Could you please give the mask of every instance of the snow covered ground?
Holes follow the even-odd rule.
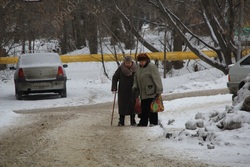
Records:
[[[173,148],[194,158],[202,161],[216,164],[220,166],[250,166],[250,136],[250,114],[244,111],[235,111],[227,114],[228,110],[232,104],[230,94],[198,97],[181,98],[170,101],[164,101],[165,111],[159,114],[159,118],[162,126],[157,126],[153,127],[156,136],[159,136],[161,139],[159,143],[155,143],[155,149],[159,148],[159,153],[161,148]],[[0,71],[0,135],[9,125],[17,124],[22,114],[18,114],[12,111],[18,110],[55,107],[68,106],[74,106],[107,102],[113,101],[114,95],[110,92],[111,80],[107,78],[103,75],[102,63],[93,62],[88,63],[69,63],[66,69],[68,77],[67,86],[68,98],[60,98],[53,96],[46,98],[37,100],[35,97],[19,101],[15,99],[14,90],[13,71]],[[173,71],[172,75],[163,80],[164,90],[163,95],[201,90],[206,90],[226,88],[227,77],[217,70],[212,68],[205,69],[198,72],[192,72],[190,66],[182,69]],[[241,128],[230,130],[220,129],[216,126],[222,122],[229,122],[236,119],[242,123]],[[115,62],[105,63],[107,72],[111,78],[117,66]],[[203,124],[203,126],[194,130],[186,129],[185,124],[191,125],[199,123],[199,125]]]

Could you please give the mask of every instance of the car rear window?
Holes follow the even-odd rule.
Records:
[[[48,66],[53,65],[57,65],[61,64],[61,61],[59,55],[55,54],[25,54],[27,55],[22,55],[20,58],[20,65],[23,66],[35,66],[46,65]]]
[[[240,63],[240,65],[250,65],[250,56],[247,57],[247,58]]]

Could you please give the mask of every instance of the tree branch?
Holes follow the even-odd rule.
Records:
[[[216,61],[212,59],[206,55],[200,50],[198,49],[192,44],[191,43],[185,35],[181,29],[174,20],[176,17],[177,19],[176,15],[173,19],[173,14],[166,8],[163,5],[161,1],[162,0],[157,0],[157,5],[153,3],[149,0],[150,3],[152,4],[164,14],[170,22],[175,29],[178,34],[179,37],[182,38],[183,41],[185,41],[191,51],[195,53],[200,59],[212,66],[220,70],[225,74],[229,73],[228,72],[226,65],[222,64],[221,63]],[[182,28],[186,28],[187,30],[189,29],[185,26]],[[181,24],[182,26],[184,25],[182,24]]]
[[[128,17],[127,19],[127,17],[120,9],[116,4],[117,11],[118,10],[121,14],[121,15],[123,18],[127,23],[130,27],[131,29],[131,31],[136,38],[148,49],[152,52],[159,52],[159,50],[154,47],[145,40],[144,39],[138,32],[130,21]]]

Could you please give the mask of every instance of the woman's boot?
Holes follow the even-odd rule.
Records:
[[[130,117],[130,122],[132,126],[136,126],[137,125],[135,119],[135,114],[131,114]]]
[[[120,115],[119,119],[118,126],[124,126],[125,116],[124,115]]]

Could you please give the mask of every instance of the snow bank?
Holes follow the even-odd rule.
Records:
[[[16,113],[11,110],[7,109],[3,109],[5,110],[0,109],[0,128],[2,128],[2,127],[10,125],[14,123],[16,118],[19,117],[19,114]]]
[[[249,89],[250,85],[250,75],[245,79],[246,83],[238,92],[237,97],[235,97],[233,102],[231,106],[227,105],[224,110],[212,109],[208,112],[199,112],[194,115],[190,119],[186,120],[183,129],[173,132],[166,132],[166,138],[174,140],[180,141],[192,138],[197,140],[197,144],[202,145],[207,145],[207,149],[214,149],[216,145],[220,145],[236,144],[237,141],[232,140],[228,141],[228,139],[236,137],[236,130],[244,134],[242,138],[237,136],[238,139],[246,138],[250,140],[249,136],[245,135],[250,133],[250,112],[244,110],[243,104],[245,104],[245,99],[250,97],[250,93]],[[214,101],[215,95],[212,99],[207,98],[199,101],[206,100],[209,107],[210,99]],[[199,106],[199,102],[197,99],[196,104],[197,108],[200,107],[202,111],[202,106]],[[232,132],[227,133],[227,138],[224,138],[224,134],[229,130]],[[185,106],[189,103],[193,105],[195,104],[189,102],[191,101],[187,100],[184,103],[187,103]],[[173,121],[169,121],[168,125],[172,124],[176,120],[171,120]],[[178,104],[180,107],[183,103],[183,102]],[[218,100],[218,102],[223,99]],[[191,99],[195,100],[194,98]]]

